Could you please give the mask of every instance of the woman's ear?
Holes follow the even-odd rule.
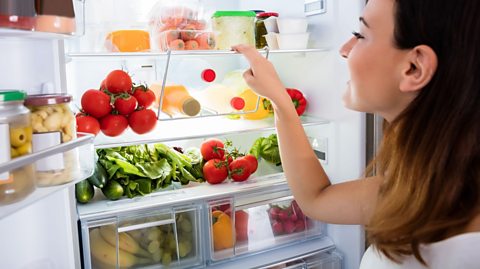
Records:
[[[406,55],[406,59],[408,62],[404,65],[405,67],[402,71],[402,78],[399,87],[402,92],[412,92],[421,90],[424,86],[428,84],[433,76],[437,68],[438,61],[437,60],[437,56],[433,49],[426,45],[419,45],[410,50],[410,52]]]

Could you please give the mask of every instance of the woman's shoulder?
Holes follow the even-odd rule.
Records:
[[[395,263],[382,254],[373,247],[369,247],[365,253],[360,266],[361,269],[373,268],[378,269],[398,269],[402,268],[417,269],[433,268],[450,269],[455,269],[459,268],[466,269],[476,269],[480,268],[480,255],[478,251],[480,248],[480,232],[471,232],[456,235],[434,243],[423,245],[419,248],[422,256],[428,265],[428,267],[423,266],[413,255],[404,258],[401,264]]]
[[[432,268],[480,268],[480,257],[479,253],[480,245],[480,232],[469,232],[465,233],[462,233],[431,244],[422,246],[421,249],[422,255],[424,255],[426,260]]]

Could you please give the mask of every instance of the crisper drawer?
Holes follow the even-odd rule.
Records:
[[[113,218],[91,221],[82,224],[82,233],[85,268],[161,268],[165,267],[172,268],[186,268],[201,264],[203,260],[203,255],[199,244],[200,240],[197,232],[201,230],[199,218],[199,206],[187,207],[157,210],[151,210],[144,212],[134,212]]]
[[[327,251],[316,253],[305,256],[299,257],[295,259],[291,259],[277,263],[275,264],[260,268],[259,269],[342,269],[342,255],[334,250]]]
[[[209,202],[209,225],[211,226],[209,240],[211,253],[210,258],[212,263],[218,261],[235,256],[241,255],[274,248],[304,240],[312,239],[322,235],[322,223],[312,220],[305,216],[292,196],[287,196],[283,197],[249,203],[239,203],[233,198],[214,201]]]

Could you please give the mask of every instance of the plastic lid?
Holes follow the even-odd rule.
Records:
[[[214,70],[210,69],[206,69],[202,71],[201,76],[203,80],[207,82],[211,82],[215,80],[216,76],[216,74]]]
[[[225,16],[234,17],[232,16],[239,17],[255,17],[256,15],[257,14],[253,11],[216,11],[212,16],[213,18],[220,17],[227,17]]]
[[[278,17],[279,15],[278,13],[274,12],[261,12],[263,13],[258,13],[256,16],[260,18],[264,18],[271,17],[271,16]]]
[[[72,98],[72,96],[67,94],[38,94],[36,95],[28,95],[26,100],[25,101],[25,105],[28,106],[41,106],[57,104],[66,103],[70,102]]]
[[[24,91],[14,90],[10,90],[8,91],[0,91],[0,102],[17,101],[22,101],[26,98],[26,94]]]

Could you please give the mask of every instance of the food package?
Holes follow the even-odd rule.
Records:
[[[213,49],[215,46],[215,41],[213,33],[207,30],[206,20],[202,19],[202,10],[201,6],[197,0],[191,0],[187,1],[159,1],[152,9],[149,15],[150,47],[154,51],[179,50],[194,50],[199,49],[204,50]]]
[[[111,52],[135,52],[150,51],[150,40],[148,31],[131,29],[129,30],[121,30],[113,31],[107,34],[104,45],[107,50]]]

